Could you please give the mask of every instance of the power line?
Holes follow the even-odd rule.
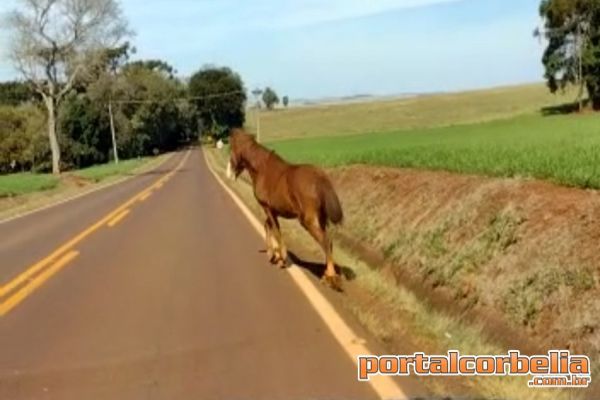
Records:
[[[108,103],[108,108],[110,120],[111,132],[115,163],[118,163],[118,153],[116,141],[116,136],[112,105],[125,104],[161,104],[175,102],[187,102],[191,101],[233,96],[233,95],[246,94],[246,92],[242,90],[235,90],[237,91],[232,91],[212,94],[201,96],[182,97],[178,98],[149,100],[140,99],[126,100],[118,100],[110,99]]]
[[[149,100],[145,99],[121,100],[111,100],[115,104],[153,104],[158,103],[181,102],[187,102],[197,100],[201,100],[214,98],[227,97],[240,94],[246,94],[246,91],[233,91],[213,94],[202,96],[182,97],[178,98],[164,99]]]

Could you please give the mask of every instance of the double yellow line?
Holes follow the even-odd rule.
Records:
[[[147,199],[155,189],[162,187],[176,172],[180,170],[190,155],[189,150],[175,169],[171,171],[143,190],[135,195],[99,220],[56,249],[51,254],[29,267],[6,284],[0,288],[0,318],[13,309],[45,282],[76,258],[80,253],[73,248],[105,225],[110,227],[114,226],[129,214],[129,208],[137,202]],[[3,302],[1,299],[10,294]]]

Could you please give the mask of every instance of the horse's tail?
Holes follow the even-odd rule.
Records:
[[[329,221],[335,224],[340,224],[343,220],[343,211],[338,197],[330,181],[325,176],[320,187],[321,197],[321,201],[322,213],[324,210],[324,217],[325,221]]]

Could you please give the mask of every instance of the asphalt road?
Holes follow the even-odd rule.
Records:
[[[284,274],[270,266],[261,250],[264,243],[209,171],[199,150],[188,153],[180,152],[155,171],[72,201],[0,225],[0,399],[181,399],[314,398],[367,399],[376,396],[369,384],[356,382],[357,369],[295,284]],[[167,178],[161,186],[154,183]]]

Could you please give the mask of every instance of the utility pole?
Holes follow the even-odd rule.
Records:
[[[583,55],[583,40],[581,28],[581,24],[579,22],[577,25],[577,41],[578,63],[578,79],[579,87],[578,100],[579,112],[581,113],[583,109],[583,93],[584,89],[583,72],[583,65],[582,67],[583,61],[582,59]]]
[[[110,122],[111,133],[113,149],[115,164],[119,163],[118,151],[117,150],[116,137],[114,121],[113,113],[112,108],[112,100],[109,100],[108,108],[109,112]]]
[[[263,92],[261,89],[257,88],[252,91],[252,93],[255,97],[256,101],[256,106],[255,104],[256,109],[255,114],[255,120],[257,137],[257,142],[260,143],[260,96]]]
[[[257,105],[256,110],[256,117],[255,115],[256,121],[257,138],[257,142],[260,143],[260,107],[261,106]]]

